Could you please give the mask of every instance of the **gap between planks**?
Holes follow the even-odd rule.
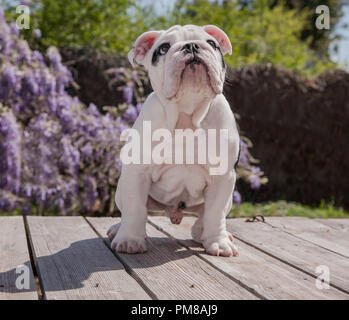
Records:
[[[28,224],[27,217],[28,216],[23,216],[23,223],[25,231],[26,238],[28,251],[31,267],[32,267],[35,284],[39,300],[43,300],[44,298],[44,292],[40,278],[39,272],[38,271],[38,267],[36,263],[37,259],[36,260],[35,252],[33,247]]]
[[[268,217],[265,223],[273,227],[275,227],[297,238],[311,243],[329,251],[347,258],[349,258],[349,230],[337,229],[328,225],[318,218],[317,220],[301,217],[287,217],[287,220],[282,217]]]

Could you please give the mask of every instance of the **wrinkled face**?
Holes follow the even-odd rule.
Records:
[[[182,89],[190,90],[191,94],[202,94],[202,91],[211,92],[215,94],[222,93],[226,67],[223,56],[227,53],[231,53],[231,45],[229,39],[223,31],[212,25],[200,27],[192,25],[175,26],[165,31],[154,31],[146,32],[138,38],[133,49],[129,54],[129,58],[132,64],[136,63],[144,65],[148,71],[154,91],[158,94],[162,95],[165,99],[173,99]]]

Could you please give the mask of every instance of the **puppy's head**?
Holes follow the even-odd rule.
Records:
[[[210,91],[214,94],[218,94],[222,93],[226,67],[223,56],[228,53],[231,54],[232,50],[230,41],[226,34],[216,26],[210,25],[200,27],[192,25],[180,26],[176,25],[165,31],[149,31],[139,36],[128,56],[132,65],[137,64],[143,65],[148,71],[149,75],[154,91],[166,99],[171,99],[177,96],[181,90],[191,90],[190,94],[200,93],[200,90]]]

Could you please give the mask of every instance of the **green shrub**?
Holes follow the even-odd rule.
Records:
[[[142,0],[33,0],[32,9],[31,30],[24,32],[26,37],[30,41],[31,47],[45,49],[51,45],[59,47],[88,47],[111,53],[115,55],[124,55],[129,51],[136,38],[143,32],[150,29],[166,29],[175,24],[195,24],[199,25],[214,24],[220,27],[228,34],[233,46],[233,54],[226,59],[231,66],[239,66],[252,63],[271,63],[295,70],[304,75],[311,75],[318,74],[330,68],[336,67],[334,63],[330,62],[326,54],[321,55],[310,48],[311,37],[301,41],[303,29],[308,25],[311,18],[311,11],[306,9],[300,11],[296,9],[292,10],[281,1],[271,8],[270,0],[258,0],[250,1],[249,5],[242,7],[238,1],[230,0],[223,1],[197,0],[177,0],[173,8],[168,10],[165,14],[160,15],[155,12],[153,5],[144,7]],[[35,39],[32,29],[40,29],[42,35],[40,39]],[[10,9],[8,4],[7,13],[13,14],[16,10]],[[0,4],[10,1],[0,0]]]
[[[146,28],[139,14],[140,9],[133,0],[77,0],[73,1],[69,0],[33,0],[31,6],[31,29],[23,32],[28,41],[29,39],[31,47],[38,45],[40,49],[45,49],[50,46],[63,47],[85,47],[96,48],[102,51],[122,54],[130,50],[134,39]],[[0,0],[0,6],[3,2],[8,15],[14,16],[16,11],[9,1]],[[35,29],[41,29],[41,35],[40,39],[36,39],[31,31]]]
[[[269,0],[253,0],[249,6],[242,8],[237,1],[228,0],[220,4],[216,2],[212,3],[208,0],[198,0],[192,1],[178,0],[172,13],[168,15],[168,19],[159,20],[160,27],[166,28],[174,24],[195,24],[199,25],[214,24],[223,29],[230,38],[233,49],[233,54],[225,59],[232,66],[239,66],[252,63],[271,63],[285,67],[289,69],[296,70],[305,75],[319,74],[325,70],[336,66],[325,57],[321,57],[308,47],[311,40],[301,41],[301,33],[308,20],[310,12],[303,10],[300,14],[295,10],[288,9],[281,3],[271,9]]]

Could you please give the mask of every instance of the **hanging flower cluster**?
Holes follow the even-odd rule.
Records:
[[[256,165],[260,162],[252,156],[249,150],[252,146],[251,141],[246,137],[242,135],[240,142],[240,156],[238,164],[236,170],[237,176],[237,180],[241,179],[250,185],[251,189],[255,190],[259,189],[261,185],[267,183],[268,181],[267,177],[264,176],[264,172]],[[236,189],[233,194],[233,201],[238,208],[240,206],[242,199],[241,195]]]
[[[129,125],[120,117],[114,117],[109,113],[102,115],[93,103],[87,108],[79,100],[68,95],[65,88],[72,80],[71,72],[61,63],[61,58],[56,48],[50,47],[45,58],[39,51],[31,51],[27,43],[19,37],[17,28],[13,25],[8,25],[5,21],[2,9],[0,8],[0,175],[0,211],[12,211],[17,208],[23,213],[30,213],[34,207],[42,211],[69,214],[96,211],[100,212],[114,208],[111,199],[114,193],[120,169],[118,160],[120,149],[120,131]]]

